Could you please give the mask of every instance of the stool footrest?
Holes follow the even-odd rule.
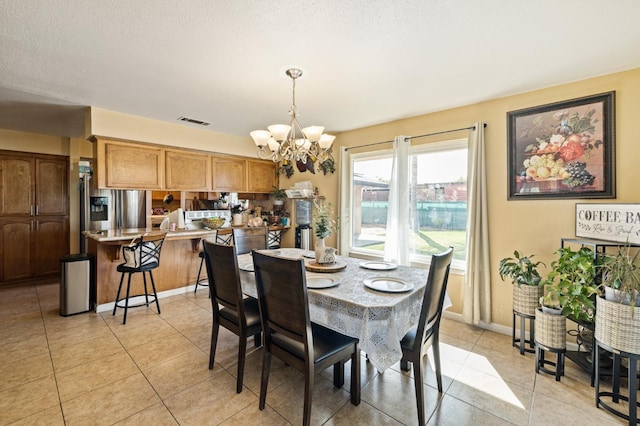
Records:
[[[146,298],[143,302],[132,304],[125,305],[127,298],[123,298],[116,300],[115,305],[120,308],[133,308],[145,306],[149,306],[151,304],[156,302],[156,296],[153,294],[146,294],[142,293],[144,294],[132,295],[129,296],[128,300],[132,301],[130,300],[137,298]]]

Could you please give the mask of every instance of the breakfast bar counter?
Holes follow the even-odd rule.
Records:
[[[167,232],[160,256],[160,265],[153,273],[157,291],[162,292],[178,289],[195,284],[198,270],[201,260],[198,255],[201,248],[200,240],[216,237],[217,230],[195,229],[193,230],[180,230]],[[95,257],[96,273],[95,294],[98,311],[111,309],[115,300],[121,274],[116,269],[118,265],[124,262],[122,255],[122,246],[127,245],[142,235],[162,232],[148,227],[139,229],[123,229],[103,231],[98,233],[85,230],[84,234],[88,239],[88,252]],[[132,287],[139,284],[134,280],[139,280],[142,286],[142,278],[135,275],[132,281]]]

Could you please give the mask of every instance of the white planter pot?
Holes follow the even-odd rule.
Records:
[[[605,299],[608,301],[619,303],[626,305],[630,305],[630,301],[631,299],[629,294],[613,288],[605,286]],[[636,294],[634,306],[640,306],[640,296]]]

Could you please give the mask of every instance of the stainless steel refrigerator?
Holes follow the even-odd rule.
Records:
[[[87,174],[81,178],[79,186],[80,194],[80,230],[97,232],[112,229],[145,228],[147,218],[146,191],[142,190],[93,190],[91,182],[91,175]],[[80,253],[86,252],[86,237],[81,235],[80,242]]]

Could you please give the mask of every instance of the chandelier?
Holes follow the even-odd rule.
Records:
[[[295,100],[295,89],[296,79],[302,75],[302,70],[293,67],[285,72],[292,79],[293,87],[292,105],[289,111],[290,119],[289,125],[283,124],[276,124],[268,126],[268,130],[256,130],[249,133],[258,148],[258,157],[264,159],[270,159],[275,162],[279,162],[283,160],[306,163],[308,159],[322,161],[331,158],[331,146],[335,137],[324,133],[324,126],[313,126],[302,128],[298,121],[298,112]]]

